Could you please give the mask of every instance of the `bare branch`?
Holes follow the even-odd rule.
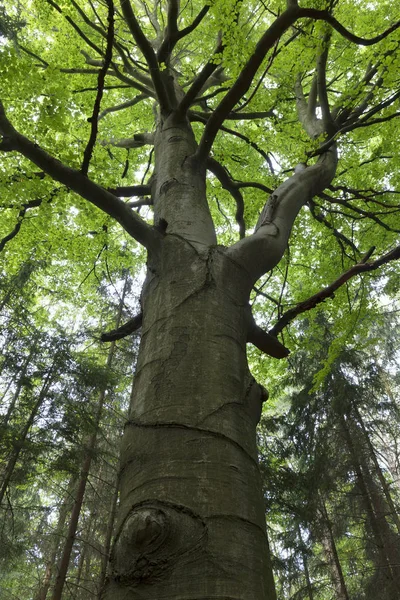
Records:
[[[52,6],[58,12],[63,15],[66,20],[75,30],[78,34],[85,42],[89,46],[98,54],[103,57],[103,52],[79,27],[73,20],[69,15],[65,15],[61,7],[53,0],[46,0],[46,2]]]
[[[142,184],[144,185],[138,185],[122,187],[112,188],[108,188],[108,191],[114,195],[120,197],[146,196],[151,194],[151,189],[150,185]]]
[[[244,204],[243,197],[235,181],[230,176],[226,169],[217,161],[215,159],[208,157],[206,166],[208,170],[214,174],[220,182],[223,188],[230,192],[236,203],[237,208],[235,218],[239,226],[239,233],[240,239],[244,239],[246,228],[244,218]]]
[[[400,27],[400,20],[379,35],[369,39],[364,38],[357,36],[349,31],[335,19],[329,11],[310,8],[300,8],[299,11],[298,18],[304,18],[302,17],[310,18],[314,20],[320,20],[325,21],[331,25],[339,34],[353,43],[365,46],[373,45],[384,39]]]
[[[132,99],[122,103],[118,105],[112,106],[105,109],[99,114],[98,119],[99,121],[103,118],[108,114],[122,110],[134,106],[143,100],[147,99],[149,97],[144,94],[140,94]]]
[[[115,341],[121,339],[130,335],[140,328],[142,324],[143,315],[140,313],[128,321],[123,325],[114,330],[102,334],[100,338],[101,342],[110,342]]]
[[[309,200],[309,205],[311,213],[315,219],[321,223],[330,230],[335,237],[349,246],[358,255],[359,251],[356,245],[342,233],[335,228],[326,218],[321,212],[318,213],[315,209],[320,208],[313,200]]]
[[[151,76],[157,96],[162,113],[170,109],[168,97],[161,76],[156,56],[152,47],[143,32],[133,12],[130,0],[120,0],[122,11],[135,42],[145,58],[149,68]]]
[[[27,211],[33,208],[39,207],[45,200],[43,197],[38,199],[32,200],[25,203],[20,207],[18,214],[16,223],[13,230],[3,238],[0,241],[0,252],[3,250],[6,244],[16,237],[21,228],[25,215]],[[54,188],[50,193],[47,203],[50,203],[56,195],[60,190],[60,188]]]
[[[153,247],[159,238],[158,232],[148,225],[120,199],[89,179],[79,171],[65,165],[44,150],[38,145],[19,133],[11,124],[6,117],[3,105],[0,102],[0,133],[3,138],[0,144],[0,150],[7,151],[15,151],[20,153],[57,181],[69,188],[113,218],[135,239],[147,248]]]
[[[257,347],[258,349],[272,357],[280,359],[287,357],[290,352],[284,345],[280,343],[276,336],[263,330],[256,323],[249,307],[247,315],[248,323],[247,342],[251,343]]]
[[[350,268],[331,284],[301,303],[299,303],[293,308],[284,313],[282,316],[269,332],[272,335],[277,335],[295,318],[299,315],[307,311],[312,309],[322,302],[329,298],[333,298],[335,291],[345,284],[349,280],[353,277],[361,273],[368,272],[375,270],[391,261],[400,259],[400,246],[398,246],[372,263],[366,262],[372,254],[373,248],[368,252],[360,262]]]
[[[38,61],[42,64],[38,66],[41,66],[42,68],[46,68],[50,65],[46,61],[36,54],[30,50],[19,44],[18,47],[21,50],[30,56],[38,60]]]
[[[328,56],[330,40],[331,38],[331,31],[323,37],[323,48],[321,53],[317,60],[317,86],[322,115],[322,120],[324,132],[331,136],[337,131],[337,127],[334,122],[331,114],[327,92],[326,73],[326,68]]]
[[[203,68],[198,75],[185,95],[180,104],[177,111],[179,115],[184,115],[188,110],[202,90],[204,85],[208,79],[219,66],[215,58],[209,61]],[[223,50],[223,43],[219,42],[215,51],[214,52],[214,57],[217,57]]]
[[[138,148],[142,147],[146,145],[154,145],[154,133],[142,132],[144,133],[133,134],[135,135],[131,138],[116,140],[112,139],[101,141],[102,146],[111,145],[115,147],[128,148]]]
[[[98,75],[97,92],[93,108],[92,116],[89,120],[91,124],[91,130],[89,139],[86,148],[85,148],[81,171],[84,175],[87,175],[89,166],[97,136],[98,130],[98,119],[100,111],[101,100],[103,95],[103,90],[105,81],[105,77],[112,59],[112,51],[114,35],[114,9],[113,0],[107,0],[108,8],[108,20],[107,43],[105,54],[104,63],[100,70]]]
[[[254,52],[242,70],[235,82],[214,111],[212,115],[209,119],[206,126],[198,148],[197,155],[200,160],[205,160],[208,155],[214,140],[227,114],[229,114],[240,99],[245,94],[249,88],[257,71],[268,52],[287,29],[297,20],[300,9],[291,6],[278,17],[276,19],[261,38],[257,44]]]
[[[307,102],[305,98],[301,81],[301,77],[299,74],[295,83],[296,106],[298,118],[300,122],[309,136],[314,139],[323,133],[323,125],[322,121],[317,119],[315,111],[315,101]],[[313,86],[317,87],[317,84],[313,82]],[[315,94],[314,89],[312,94]]]
[[[272,109],[265,111],[259,111],[242,113],[240,112],[232,112],[227,115],[225,120],[253,120],[271,118],[277,118]],[[197,117],[205,122],[209,119],[212,114],[210,111],[210,113],[197,111],[189,111],[189,118]]]
[[[203,7],[194,20],[190,25],[180,31],[176,30],[173,32],[169,27],[167,31],[167,35],[163,41],[158,51],[157,58],[160,63],[164,62],[165,63],[167,62],[171,54],[173,49],[178,41],[188,35],[197,28],[209,10],[210,4]]]
[[[209,153],[215,138],[226,116],[233,108],[249,88],[257,71],[268,52],[282,35],[300,18],[306,17],[327,22],[342,35],[354,43],[365,45],[372,45],[385,38],[400,26],[400,21],[378,36],[367,40],[354,35],[347,31],[328,11],[305,8],[299,8],[296,2],[288,2],[287,8],[282,14],[278,16],[258,42],[254,52],[243,68],[235,82],[219,104],[208,121],[198,148],[197,157],[201,160],[205,160]]]
[[[272,162],[269,156],[259,145],[254,142],[248,137],[240,132],[227,127],[222,125],[220,128],[220,132],[224,132],[239,138],[246,142],[250,146],[260,154],[267,163],[269,167],[272,174],[274,174],[274,170]],[[189,116],[192,121],[199,121],[203,123],[207,121],[200,115],[205,113],[199,113],[194,111],[190,111]],[[207,115],[208,118],[211,115]],[[235,114],[234,112],[230,114]]]

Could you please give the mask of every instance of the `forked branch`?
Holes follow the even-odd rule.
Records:
[[[150,71],[151,76],[160,106],[161,112],[167,111],[170,109],[168,96],[162,80],[160,71],[156,55],[149,41],[144,34],[135,16],[131,5],[130,0],[120,0],[122,11],[133,38],[145,58]]]

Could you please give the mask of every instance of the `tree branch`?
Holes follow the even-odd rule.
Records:
[[[0,150],[18,152],[27,158],[55,180],[63,184],[116,220],[132,237],[147,248],[157,243],[160,234],[148,225],[122,201],[111,193],[89,179],[79,171],[65,165],[44,150],[38,145],[19,133],[11,124],[6,117],[3,105],[0,102],[0,133],[3,138],[0,144]]]
[[[109,107],[103,110],[98,116],[99,122],[103,118],[108,114],[122,110],[131,107],[148,98],[148,96],[144,94],[140,94],[132,99],[117,105]]]
[[[336,147],[332,147],[316,164],[295,173],[276,189],[269,198],[261,214],[255,230],[253,234],[230,247],[227,252],[231,257],[245,268],[249,274],[252,284],[265,273],[272,269],[280,260],[287,246],[292,226],[302,206],[328,186],[336,173],[337,157]]]
[[[209,153],[215,138],[226,116],[232,109],[249,88],[257,71],[268,52],[287,29],[299,19],[303,17],[326,21],[343,36],[355,43],[363,45],[371,45],[381,41],[400,26],[400,21],[381,34],[368,40],[354,35],[347,31],[328,11],[298,7],[297,2],[289,1],[287,5],[287,9],[280,15],[276,19],[261,38],[257,44],[254,52],[240,73],[235,82],[216,108],[207,123],[197,151],[198,160],[205,160]]]
[[[176,30],[174,31],[168,28],[166,37],[164,39],[158,51],[157,56],[158,62],[160,63],[164,62],[165,64],[168,61],[173,49],[178,41],[186,36],[196,29],[203,19],[209,10],[210,5],[205,5],[200,11],[196,17],[190,25],[180,31]]]
[[[177,110],[178,115],[182,115],[183,116],[194,102],[206,82],[213,73],[218,68],[219,64],[211,59],[203,68],[198,75],[180,103]],[[219,42],[213,56],[216,57],[223,51],[223,43]]]
[[[274,174],[274,170],[272,162],[267,152],[264,151],[259,145],[254,142],[247,136],[233,129],[227,127],[221,124],[220,131],[237,137],[245,142],[261,155],[267,163],[272,174]],[[195,111],[189,111],[189,116],[192,121],[199,121],[205,123],[206,119],[199,115],[207,113],[199,113]],[[210,115],[207,115],[208,118]]]
[[[349,31],[335,19],[329,11],[310,8],[299,8],[298,18],[310,18],[314,20],[321,20],[328,23],[341,35],[353,43],[365,46],[373,45],[384,39],[400,27],[400,21],[397,22],[382,33],[372,38],[368,39],[357,36]]]
[[[100,338],[100,342],[110,342],[118,340],[128,336],[134,332],[141,327],[143,315],[140,313],[134,317],[121,326],[116,329],[102,334]]]
[[[326,76],[326,69],[331,35],[331,31],[323,37],[323,46],[322,51],[317,60],[317,86],[322,115],[322,120],[324,132],[331,136],[337,131],[337,127],[334,122],[331,113],[328,98]]]
[[[98,120],[105,81],[105,77],[112,59],[112,51],[114,36],[114,9],[113,0],[107,0],[108,10],[108,19],[107,42],[105,54],[104,63],[100,70],[98,75],[97,92],[93,108],[92,116],[89,120],[91,124],[91,130],[89,139],[85,150],[81,168],[81,172],[85,175],[87,175],[89,166],[97,136],[98,130]]]
[[[144,196],[148,196],[151,195],[151,189],[150,185],[143,184],[145,185],[138,185],[122,187],[112,188],[108,188],[108,191],[114,195],[120,197]]]
[[[111,139],[107,141],[101,141],[102,146],[111,145],[115,147],[128,148],[138,148],[142,147],[146,145],[154,145],[154,133],[143,132],[143,133],[134,134],[132,138],[123,139],[119,140],[115,140]]]
[[[366,262],[372,254],[374,247],[369,251],[360,262],[350,268],[331,284],[301,303],[299,303],[293,308],[284,313],[282,316],[269,332],[272,335],[276,335],[282,331],[294,318],[303,313],[314,308],[319,304],[329,298],[334,298],[334,292],[347,282],[351,278],[361,273],[376,270],[381,266],[391,261],[400,259],[400,246],[398,246],[372,263]]]
[[[251,308],[249,307],[247,315],[247,322],[248,327],[247,338],[247,342],[255,345],[258,349],[272,357],[280,359],[287,357],[290,352],[284,345],[280,343],[276,336],[263,330],[262,328],[257,325],[251,312]]]
[[[156,56],[152,47],[143,32],[133,12],[130,0],[120,0],[122,11],[133,38],[146,60],[158,99],[161,112],[167,112],[171,108],[169,104],[168,96],[162,80]]]
[[[65,15],[61,7],[53,0],[46,0],[46,2],[52,6],[58,12],[63,15],[66,20],[75,30],[78,34],[85,42],[89,46],[98,54],[103,57],[103,51],[85,34],[73,20],[69,15]]]
[[[240,239],[244,239],[246,228],[244,218],[244,204],[243,197],[236,183],[229,175],[226,169],[217,161],[209,156],[206,165],[208,170],[212,172],[219,180],[223,188],[227,190],[235,200],[237,209],[236,210],[235,219],[239,226],[239,233]]]
[[[257,44],[254,52],[240,73],[235,82],[216,108],[207,123],[197,151],[197,155],[200,160],[204,160],[208,155],[214,140],[227,114],[231,112],[233,108],[249,88],[257,71],[268,52],[282,35],[298,18],[299,8],[295,6],[290,6],[276,19],[261,38]]]
[[[39,207],[42,203],[44,199],[40,198],[28,202],[23,204],[18,213],[17,220],[13,230],[3,238],[0,241],[0,252],[4,249],[5,245],[10,241],[17,235],[20,230],[26,213],[28,209]],[[58,188],[54,188],[50,195],[49,203],[60,189]]]
[[[309,200],[309,205],[311,213],[315,219],[328,228],[337,239],[340,240],[346,244],[358,255],[359,251],[356,245],[342,233],[335,228],[326,218],[322,213],[317,213],[315,209],[321,207],[316,204],[313,200]]]

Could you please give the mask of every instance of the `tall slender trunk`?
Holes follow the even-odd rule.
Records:
[[[12,398],[3,421],[3,425],[7,426],[10,419],[13,413],[16,404],[22,389],[27,370],[33,355],[34,355],[36,349],[32,348],[28,356],[23,364],[19,373],[18,382]]]
[[[100,600],[106,579],[107,570],[110,554],[111,542],[115,524],[115,519],[118,500],[119,493],[118,492],[117,481],[115,481],[115,488],[112,496],[108,513],[109,515],[101,559],[101,567],[97,585],[98,589],[98,600]]]
[[[320,510],[322,531],[321,542],[327,562],[332,582],[334,587],[337,600],[349,600],[349,596],[346,585],[333,533],[331,524],[325,503],[321,497],[320,504]]]
[[[94,422],[94,430],[92,434],[89,438],[86,445],[87,450],[82,464],[73,507],[71,514],[68,530],[53,590],[52,600],[61,600],[69,565],[72,550],[76,535],[77,528],[85,493],[86,486],[88,479],[94,451],[96,446],[98,430],[102,416],[103,408],[106,396],[106,389],[103,389],[99,395],[98,405],[96,415]],[[122,295],[116,322],[116,327],[119,327],[123,309],[128,280],[126,279]],[[111,368],[115,350],[115,342],[111,342],[107,358],[106,367]]]
[[[54,533],[50,551],[46,563],[44,576],[34,600],[46,600],[49,589],[51,584],[51,580],[56,562],[61,541],[61,538],[65,523],[68,511],[70,509],[71,501],[71,496],[76,484],[76,476],[74,475],[70,478],[64,500],[60,509],[57,525]]]
[[[55,362],[49,370],[41,389],[38,395],[37,399],[32,408],[29,417],[14,446],[14,450],[7,464],[4,475],[2,484],[0,490],[0,504],[1,504],[9,484],[17,462],[25,441],[40,407],[46,398],[47,393],[51,385]]]
[[[354,427],[350,430],[348,419],[342,418],[343,429],[350,453],[367,516],[373,535],[377,552],[372,556],[378,576],[387,588],[400,597],[400,555],[397,547],[398,539],[393,545],[393,533],[388,524],[385,517],[388,511],[383,505],[382,498],[372,477],[370,471],[361,451],[357,451],[354,440],[359,438],[361,432]]]
[[[310,600],[314,600],[314,596],[312,584],[309,571],[308,564],[308,559],[305,551],[304,550],[304,544],[302,536],[300,527],[298,527],[297,530],[300,543],[301,547],[301,554],[305,577],[308,596]]]
[[[369,435],[364,423],[363,419],[356,405],[354,408],[356,416],[365,440],[369,455],[371,459],[383,493],[389,509],[388,513],[393,520],[396,526],[398,534],[400,534],[400,518],[393,501],[389,487],[378,461],[376,454]]]

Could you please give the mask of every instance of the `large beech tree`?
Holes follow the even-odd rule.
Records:
[[[132,247],[132,264],[139,252],[132,239],[147,251],[146,277],[141,294],[141,313],[120,328],[103,334],[103,341],[115,340],[141,327],[141,342],[129,417],[122,442],[119,515],[104,599],[233,599],[272,600],[276,597],[270,562],[255,432],[267,393],[249,372],[246,343],[279,360],[290,352],[278,336],[295,317],[345,288],[352,307],[348,282],[364,272],[372,272],[400,257],[400,247],[396,246],[398,135],[400,7],[392,2],[367,3],[344,0],[274,0],[270,2],[148,0],[30,0],[21,7],[7,1],[2,13],[0,143],[5,212],[0,249],[40,254],[59,262],[60,272],[91,266],[107,249],[118,262],[118,247]],[[250,303],[254,290],[277,305],[277,321],[269,332],[257,324]],[[282,258],[285,264],[282,291],[277,299],[259,279],[272,272],[271,286]],[[301,265],[305,255],[310,268],[296,271],[288,293],[288,265]],[[79,232],[79,253],[68,247],[70,232]],[[285,256],[292,230],[291,257]],[[284,312],[285,297],[295,306]],[[317,265],[319,246],[325,250]],[[53,228],[52,242],[45,236]]]

